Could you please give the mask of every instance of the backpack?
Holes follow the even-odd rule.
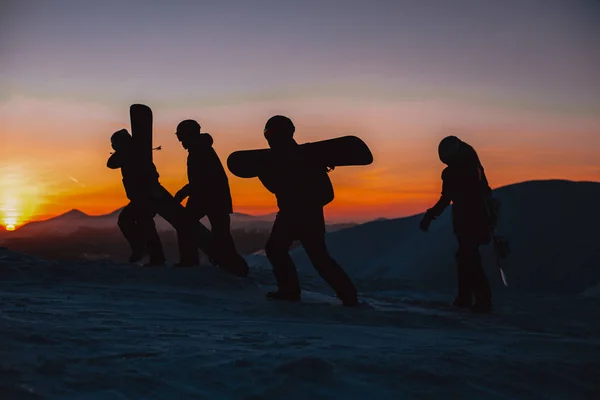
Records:
[[[489,186],[482,165],[479,169],[480,173],[480,180],[482,187],[482,193],[483,201],[487,217],[490,225],[490,229],[492,233],[492,239],[494,250],[499,259],[503,259],[507,258],[510,252],[509,242],[506,238],[493,234],[498,224],[500,216],[500,209],[501,203],[499,199],[493,197],[492,191]],[[505,281],[504,275],[503,280]]]

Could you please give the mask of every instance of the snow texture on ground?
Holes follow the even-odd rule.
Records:
[[[405,287],[394,290],[363,290],[360,297],[367,303],[356,309],[343,308],[319,280],[302,279],[306,291],[301,305],[265,301],[264,293],[274,281],[268,268],[254,267],[252,278],[239,279],[211,267],[188,269],[152,269],[101,262],[68,265],[4,251],[0,251],[0,391],[2,399],[292,399],[507,398],[598,398],[600,383],[600,323],[598,319],[599,299],[593,296],[551,296],[497,293],[495,314],[488,316],[450,310],[447,305],[453,294]]]

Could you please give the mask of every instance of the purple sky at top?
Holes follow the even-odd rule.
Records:
[[[92,1],[70,0],[52,1],[2,1],[0,37],[0,87],[4,95],[17,93],[43,97],[84,98],[95,102],[128,103],[131,96],[143,96],[168,107],[188,102],[240,102],[271,95],[348,96],[446,96],[471,98],[475,101],[500,102],[555,112],[594,114],[600,110],[600,3],[591,0],[439,1],[359,1],[351,0],[255,1],[251,0],[187,1]]]
[[[522,180],[552,178],[600,180],[600,1],[593,0],[275,0],[156,1],[146,0],[0,0],[0,189],[10,187],[4,171],[16,169],[40,193],[52,193],[51,198],[20,194],[53,207],[38,206],[40,213],[55,213],[75,207],[103,212],[124,202],[120,179],[105,168],[111,132],[129,125],[128,106],[139,101],[150,105],[155,113],[154,140],[165,148],[154,157],[163,182],[172,191],[185,182],[185,153],[172,135],[178,121],[189,118],[199,119],[203,128],[215,135],[215,147],[223,161],[232,150],[266,145],[261,131],[267,118],[276,113],[288,114],[297,125],[299,142],[355,133],[366,139],[377,160],[369,170],[344,169],[335,175],[338,204],[355,204],[358,214],[361,200],[388,207],[388,215],[401,215],[421,209],[438,194],[440,164],[435,150],[441,137],[451,132],[477,147],[494,186]],[[257,182],[235,179],[231,180],[236,207],[267,206],[272,199]]]

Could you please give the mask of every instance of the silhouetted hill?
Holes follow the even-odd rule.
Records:
[[[117,226],[118,216],[122,209],[122,207],[108,214],[92,216],[75,209],[55,217],[42,221],[35,221],[24,225],[20,228],[6,236],[8,238],[17,238],[38,236],[42,235],[55,236],[62,236],[70,234],[81,228],[98,229],[111,229]],[[232,229],[260,230],[270,229],[275,218],[275,214],[269,214],[256,216],[242,213],[233,213],[231,217],[231,222]],[[155,219],[158,231],[173,231],[173,227],[158,215]],[[351,223],[345,223],[341,224],[328,224],[328,230],[333,231],[356,225]],[[206,225],[210,227],[209,221],[205,218],[202,222]]]
[[[600,214],[596,212],[600,199],[600,183],[557,180],[523,182],[494,190],[495,196],[502,201],[501,216],[498,233],[509,238],[512,252],[509,258],[503,263],[511,289],[536,290],[569,293],[577,293],[600,282]],[[426,234],[420,231],[418,226],[422,215],[390,220],[375,221],[329,234],[327,242],[332,254],[351,275],[381,285],[395,285],[397,281],[412,281],[415,285],[454,289],[456,281],[454,262],[456,243],[452,232],[451,211],[449,207],[442,216],[433,222],[430,231]],[[482,250],[488,276],[494,286],[500,286],[501,282],[491,246],[485,246]],[[314,274],[302,249],[292,251],[298,265],[306,267],[306,273]]]

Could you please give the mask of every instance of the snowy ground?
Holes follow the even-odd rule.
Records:
[[[600,394],[600,301],[593,291],[591,296],[544,297],[504,292],[496,292],[496,312],[491,317],[444,309],[453,293],[437,293],[397,286],[395,290],[376,288],[367,281],[356,280],[366,305],[356,309],[342,308],[318,279],[302,274],[306,298],[304,304],[284,304],[265,301],[264,293],[274,281],[268,269],[253,267],[251,280],[231,277],[211,267],[186,270],[151,269],[101,262],[67,265],[14,254],[4,250],[0,254],[0,398],[113,399],[262,399],[281,399],[530,398],[598,399]]]

